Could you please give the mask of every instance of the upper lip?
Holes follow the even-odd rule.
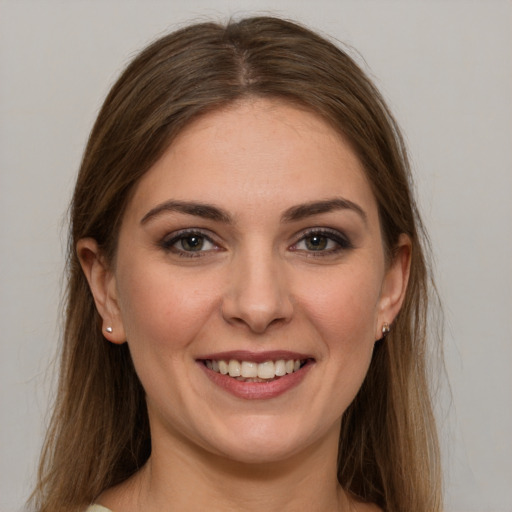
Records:
[[[287,360],[294,360],[315,359],[309,354],[307,354],[284,350],[277,350],[258,352],[243,350],[232,351],[218,352],[204,355],[196,358],[198,360],[223,360],[227,361],[231,360],[244,361],[248,361],[257,363],[261,363],[266,361]]]

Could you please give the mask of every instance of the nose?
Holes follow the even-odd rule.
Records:
[[[287,284],[285,275],[277,257],[259,252],[259,254],[253,254],[240,257],[233,263],[222,305],[222,313],[224,320],[233,325],[245,325],[251,332],[262,334],[273,325],[286,323],[291,319],[293,312],[293,304]]]

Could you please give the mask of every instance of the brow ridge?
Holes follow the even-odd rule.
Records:
[[[347,209],[353,211],[359,215],[366,224],[367,220],[367,216],[364,210],[356,203],[347,199],[338,197],[336,198],[309,202],[292,207],[285,211],[282,216],[282,220],[285,222],[289,222],[298,221],[308,217],[337,210],[343,210]]]
[[[210,204],[190,201],[169,200],[154,207],[141,219],[141,224],[145,224],[149,220],[166,212],[176,212],[199,217],[228,224],[233,224],[232,218],[228,212],[221,208]],[[292,222],[301,220],[312,216],[337,210],[343,210],[347,209],[353,211],[359,215],[366,224],[367,216],[364,210],[357,204],[347,199],[338,197],[335,198],[317,201],[312,201],[294,206],[286,210],[281,217],[282,222]]]
[[[169,200],[156,206],[147,213],[144,216],[141,220],[141,224],[144,224],[153,218],[165,212],[175,212],[182,213],[224,223],[232,223],[232,219],[228,212],[216,206],[205,203],[194,202],[173,200]]]

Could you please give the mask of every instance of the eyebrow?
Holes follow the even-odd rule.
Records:
[[[145,214],[141,220],[141,224],[144,224],[151,219],[165,212],[175,212],[182,213],[224,223],[232,223],[231,215],[224,210],[218,207],[209,204],[196,202],[170,200],[158,205]]]
[[[308,217],[337,210],[351,210],[358,214],[366,224],[367,222],[367,216],[364,210],[357,204],[349,200],[337,197],[335,198],[319,201],[314,201],[298,205],[290,208],[283,213],[282,220],[285,222],[291,222],[301,220]]]
[[[224,223],[228,224],[232,224],[233,220],[230,214],[223,209],[210,204],[191,201],[185,201],[169,200],[151,209],[141,220],[141,224],[145,224],[149,220],[166,212],[176,212]],[[349,200],[342,198],[333,198],[328,200],[314,201],[294,206],[286,210],[281,217],[281,222],[295,222],[312,216],[339,210],[349,210],[353,211],[359,215],[366,224],[367,216],[364,210],[357,204]]]

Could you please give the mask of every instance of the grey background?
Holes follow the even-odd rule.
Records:
[[[20,511],[33,481],[55,372],[49,369],[59,337],[59,306],[65,239],[65,212],[87,134],[109,86],[134,53],[152,39],[188,21],[209,18],[224,20],[233,15],[272,12],[296,19],[353,46],[389,102],[405,132],[411,152],[421,206],[435,248],[437,278],[447,317],[446,354],[448,379],[438,400],[443,449],[448,512],[512,512],[512,194],[512,30],[512,3],[508,1],[345,0],[231,1],[227,0],[147,1],[36,1],[0,1],[0,411],[0,512]]]

